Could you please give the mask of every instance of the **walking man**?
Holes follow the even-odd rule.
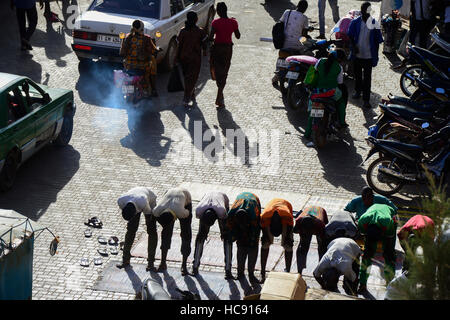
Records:
[[[118,205],[122,212],[122,217],[128,222],[123,251],[122,263],[116,265],[120,269],[129,266],[131,255],[130,251],[138,229],[141,213],[143,213],[145,218],[148,236],[148,262],[147,271],[153,268],[154,258],[154,254],[156,247],[157,240],[156,225],[156,220],[153,214],[153,209],[156,205],[156,195],[152,192],[150,188],[142,187],[134,187],[118,198]]]
[[[419,36],[418,46],[426,49],[430,31],[433,27],[432,16],[430,10],[430,0],[412,0],[411,3],[410,28],[410,36],[409,40],[411,44],[416,44],[416,37]]]
[[[183,188],[171,188],[163,196],[161,200],[154,209],[153,214],[163,226],[166,226],[167,231],[162,239],[161,254],[161,262],[158,271],[163,271],[167,269],[167,265],[166,263],[168,251],[170,248],[174,224],[175,220],[178,219],[180,224],[181,248],[182,259],[181,274],[184,276],[188,274],[187,267],[187,259],[191,252],[191,247],[192,231],[191,227],[192,217],[192,204],[190,192]]]
[[[318,0],[319,20],[319,29],[320,35],[316,38],[321,39],[325,39],[325,14],[326,0]],[[328,2],[331,8],[332,12],[333,20],[335,24],[340,20],[339,13],[339,11],[338,0],[328,0]]]
[[[293,228],[294,222],[292,204],[283,199],[272,199],[267,205],[261,215],[260,223],[262,231],[261,262],[261,269],[262,283],[265,279],[265,273],[267,260],[268,258],[270,245],[273,244],[273,238],[281,235],[281,245],[284,249],[285,263],[285,272],[290,272],[293,254],[293,245],[294,241],[293,236]]]
[[[38,18],[36,7],[36,0],[11,0],[11,9],[16,8],[16,15],[19,27],[20,36],[21,40],[21,51],[29,50],[33,49],[30,43],[30,39],[36,29]],[[44,6],[43,0],[39,0],[39,3],[41,10]],[[28,19],[28,28],[25,26]]]
[[[229,200],[226,194],[212,191],[205,194],[196,207],[196,216],[199,220],[199,230],[195,242],[195,246],[193,268],[193,273],[194,275],[198,274],[198,270],[200,265],[200,261],[203,253],[203,247],[208,235],[211,226],[218,220],[218,223],[222,240],[224,245],[224,256],[226,256],[226,248],[232,244],[228,243],[224,237],[225,233],[225,226],[227,214],[229,207]],[[231,274],[231,270],[224,269],[229,276]]]
[[[370,102],[372,68],[376,66],[379,60],[378,55],[379,44],[383,42],[382,35],[379,24],[375,19],[370,16],[371,8],[370,2],[364,2],[361,6],[361,16],[353,20],[350,24],[349,29],[347,34],[351,41],[352,50],[351,53],[351,59],[354,59],[355,88],[355,92],[352,97],[354,100],[360,98],[362,92],[363,106],[367,108],[371,107]]]
[[[177,38],[178,42],[177,60],[181,63],[184,77],[184,82],[185,86],[183,104],[187,108],[191,101],[195,104],[196,100],[195,97],[195,86],[198,79],[201,67],[201,62],[202,50],[205,54],[206,47],[207,33],[196,25],[198,18],[197,14],[193,11],[187,12],[187,21],[185,22],[185,26],[180,32]]]

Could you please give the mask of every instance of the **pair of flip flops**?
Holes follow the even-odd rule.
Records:
[[[99,236],[98,238],[98,242],[101,244],[106,245],[107,243],[111,246],[117,246],[119,243],[119,239],[115,236],[111,236],[107,241],[106,238],[103,236]]]
[[[108,251],[106,247],[102,248],[100,248],[97,250],[100,255],[104,256],[108,256]],[[119,252],[117,247],[110,247],[109,253],[113,255],[117,255]]]
[[[85,258],[82,258],[80,262],[80,265],[84,267],[89,267],[89,259]],[[93,259],[94,265],[100,265],[102,264],[102,260],[101,257],[97,257]]]
[[[84,223],[86,225],[90,227],[97,228],[102,228],[103,224],[97,217],[93,217],[89,219],[88,220],[88,221]]]

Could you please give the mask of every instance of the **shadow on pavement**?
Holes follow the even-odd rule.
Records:
[[[365,174],[365,170],[360,166],[363,160],[361,155],[357,153],[357,150],[354,144],[353,137],[347,135],[345,142],[335,142],[331,141],[321,149],[316,152],[319,160],[322,165],[324,171],[323,178],[337,188],[341,187],[344,189],[356,194],[360,193],[362,187],[366,185],[366,181],[360,176]],[[353,178],[349,180],[351,176]]]
[[[251,165],[250,160],[251,162],[250,156],[252,155],[258,157],[258,146],[256,145],[250,146],[250,142],[248,137],[242,129],[235,121],[231,112],[225,108],[217,111],[217,117],[219,124],[221,130],[225,140],[224,142],[229,151],[234,155],[234,157],[240,158],[240,163],[250,167]],[[256,147],[256,152],[253,152],[255,149],[249,150]],[[228,136],[226,135],[228,130]]]
[[[152,166],[161,166],[161,160],[165,159],[171,145],[172,141],[169,137],[163,136],[164,130],[164,124],[162,123],[160,114],[156,112],[134,110],[130,109],[128,112],[128,125],[130,132],[128,135],[120,140],[121,145],[132,150],[140,157],[144,159]]]
[[[295,9],[298,2],[297,1],[293,1],[294,3],[288,0],[259,0],[261,5],[262,5],[269,15],[272,17],[274,21],[278,21],[281,17],[285,10],[294,9]]]
[[[72,178],[79,168],[80,153],[70,145],[62,148],[57,148],[51,145],[45,147],[28,160],[19,168],[14,186],[8,192],[1,194],[0,201],[0,207],[6,209],[12,209],[22,214],[35,221],[39,219],[46,211],[49,206],[57,200],[57,195]]]

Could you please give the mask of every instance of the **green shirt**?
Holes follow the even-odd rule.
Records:
[[[365,206],[361,196],[355,198],[347,204],[344,210],[349,212],[356,213],[356,220],[357,220],[365,213],[368,208]],[[391,207],[394,211],[393,215],[397,214],[397,208],[390,200],[385,197],[381,195],[374,195],[373,204],[385,204]]]
[[[325,67],[325,63],[327,60],[327,58],[323,58],[322,60],[321,58],[316,68],[318,72],[318,81],[316,87],[319,88],[330,89],[335,88],[338,86],[338,82],[337,78],[341,71],[341,68],[338,62],[334,61],[328,73],[326,73]]]
[[[368,208],[366,212],[362,215],[358,221],[358,228],[361,233],[365,234],[369,225],[374,224],[381,228],[384,236],[391,237],[396,235],[396,228],[395,223],[392,217],[395,213],[394,214],[394,210],[391,206],[384,204],[374,204]]]

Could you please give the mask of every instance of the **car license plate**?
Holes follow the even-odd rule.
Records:
[[[122,88],[122,92],[123,94],[134,93],[134,86],[130,85],[123,85]]]
[[[111,35],[106,35],[98,34],[97,36],[97,40],[99,41],[112,43],[119,44],[121,43],[120,37]]]
[[[320,118],[324,116],[324,109],[320,109],[312,108],[310,113],[311,117],[315,117]]]
[[[279,59],[277,60],[277,64],[276,66],[280,68],[287,68],[288,64],[288,62],[287,62],[283,59]]]
[[[286,76],[286,78],[296,80],[298,78],[299,74],[300,73],[296,72],[289,71]]]

